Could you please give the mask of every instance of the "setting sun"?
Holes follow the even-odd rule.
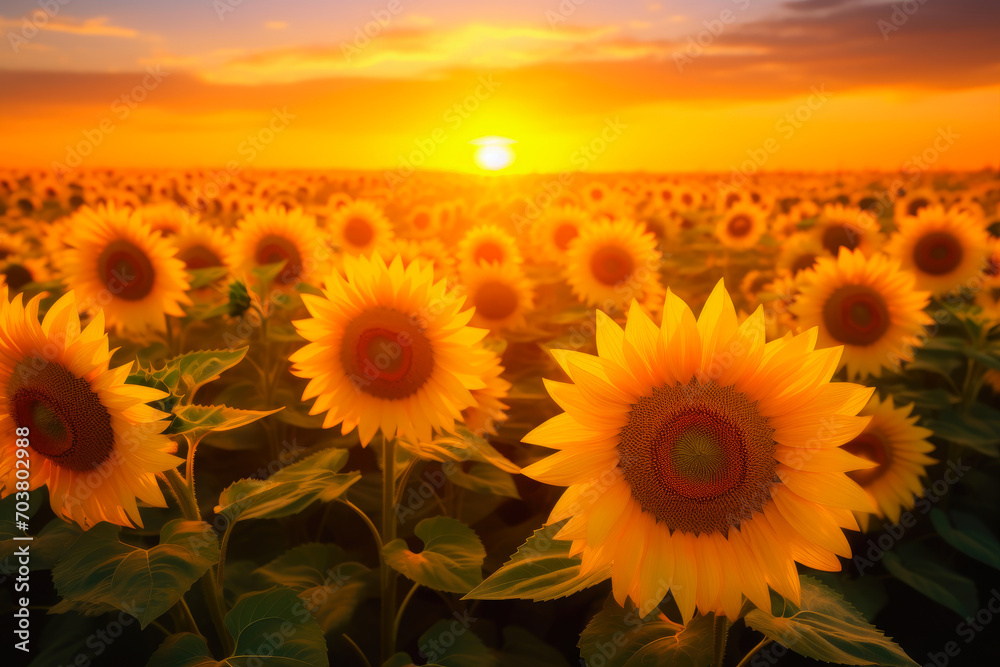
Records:
[[[473,140],[470,144],[477,146],[474,156],[474,161],[481,169],[489,171],[499,171],[511,165],[515,159],[516,155],[510,145],[517,142],[504,137],[488,136]]]

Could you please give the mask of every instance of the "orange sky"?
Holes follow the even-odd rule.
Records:
[[[992,0],[912,0],[916,12],[894,14],[891,4],[859,0],[631,2],[599,7],[596,0],[525,4],[480,4],[477,15],[447,0],[361,2],[361,14],[323,17],[295,3],[241,3],[219,16],[207,3],[179,2],[170,17],[140,13],[133,3],[68,3],[35,33],[24,27],[37,3],[4,10],[0,25],[7,38],[0,60],[0,165],[9,166],[222,167],[228,163],[249,168],[273,167],[476,170],[469,141],[487,134],[516,139],[514,172],[565,170],[726,171],[733,169],[898,169],[914,159],[934,169],[997,168],[1000,157],[1000,47],[1000,4]],[[386,25],[368,24],[370,39],[357,38],[375,13]]]

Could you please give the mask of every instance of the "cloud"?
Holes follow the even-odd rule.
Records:
[[[25,18],[19,19],[8,19],[0,16],[0,28],[22,28],[29,23],[39,30],[44,31],[85,36],[97,36],[127,38],[131,39],[139,37],[139,32],[133,29],[109,24],[109,16],[100,16],[81,20],[66,16],[51,16],[40,10],[36,10],[32,15],[32,19]]]

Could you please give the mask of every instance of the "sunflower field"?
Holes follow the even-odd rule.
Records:
[[[426,171],[392,183],[368,172],[243,171],[220,187],[206,171],[79,169],[61,180],[40,169],[0,170],[0,598],[9,623],[2,663],[50,666],[638,667],[683,666],[997,664],[1000,603],[1000,181],[993,172],[762,174],[737,187],[709,176],[601,175],[467,176]]]

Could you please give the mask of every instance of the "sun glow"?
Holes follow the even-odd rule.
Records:
[[[474,161],[481,169],[489,171],[499,171],[512,164],[516,156],[510,145],[517,142],[509,138],[494,136],[489,136],[472,140],[470,144],[477,146],[474,156]]]

